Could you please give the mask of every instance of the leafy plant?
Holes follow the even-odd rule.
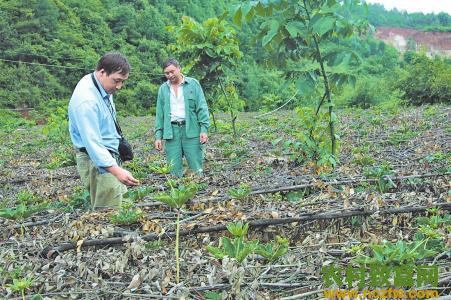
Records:
[[[356,31],[361,32],[365,30],[367,26],[365,22],[354,21],[350,15],[345,16],[341,15],[343,3],[347,7],[360,1],[348,1],[344,3],[337,1],[321,1],[305,0],[301,1],[287,0],[273,1],[261,0],[259,1],[246,2],[237,6],[233,18],[234,22],[239,26],[245,18],[248,22],[256,15],[261,16],[262,24],[260,25],[258,37],[262,41],[262,46],[278,52],[279,56],[278,62],[282,64],[291,64],[286,76],[293,79],[302,95],[307,95],[317,90],[320,83],[324,86],[321,92],[322,95],[314,115],[318,115],[322,106],[326,101],[330,143],[330,155],[336,156],[336,141],[335,124],[337,117],[333,111],[332,92],[346,82],[355,83],[355,78],[350,69],[361,62],[355,52],[343,49],[340,45],[333,44],[334,39],[350,37]],[[304,59],[304,63],[299,62]]]
[[[240,184],[238,188],[231,188],[228,190],[228,194],[232,197],[236,199],[243,199],[250,195],[251,190],[250,186],[247,184],[243,183],[241,184]]]
[[[368,155],[354,154],[354,160],[353,160],[357,165],[366,166],[370,166],[374,164],[375,163],[375,159],[372,157]]]
[[[368,167],[364,169],[364,175],[370,178],[374,178],[378,180],[377,181],[376,184],[379,191],[379,192],[383,193],[387,192],[390,188],[396,187],[396,186],[391,180],[389,177],[390,175],[394,174],[394,172],[391,165],[387,162],[383,162],[382,164],[378,166]]]
[[[361,255],[356,258],[357,263],[370,264],[380,263],[388,265],[413,264],[415,261],[436,255],[437,251],[426,248],[426,240],[422,240],[420,241],[407,242],[403,241],[398,241],[394,243],[388,241],[384,241],[380,244],[372,244],[369,246],[372,251],[372,256]]]
[[[150,241],[145,243],[144,245],[146,249],[158,249],[163,247],[167,244],[165,242],[160,240],[155,240],[157,241]]]
[[[176,44],[169,46],[173,50],[187,62],[186,66],[201,82],[207,94],[211,94],[214,88],[219,86],[221,78],[225,77],[225,69],[234,66],[237,60],[241,58],[242,54],[239,48],[239,43],[235,29],[225,20],[224,16],[220,18],[210,18],[200,23],[197,22],[192,18],[184,16],[180,27],[169,26],[168,30],[175,33]],[[212,115],[213,125],[216,131],[216,122],[214,113],[217,108],[215,101],[209,101],[209,109]],[[240,99],[228,97],[227,101],[231,112],[239,101]],[[232,113],[232,125],[235,122],[234,113]],[[208,100],[214,97],[207,97]],[[228,94],[224,94],[227,99]]]
[[[288,248],[289,244],[288,239],[278,236],[277,235],[275,242],[266,244],[265,245],[259,244],[255,250],[255,254],[256,253],[262,256],[270,261],[273,261],[278,258],[285,254],[288,250]]]
[[[151,193],[155,190],[155,188],[151,186],[140,186],[138,187],[133,189],[129,189],[125,195],[124,194],[124,198],[128,198],[132,200],[134,202],[136,202],[143,199],[143,198]]]
[[[48,139],[55,143],[62,144],[69,146],[71,145],[71,139],[70,141],[69,131],[67,130],[68,126],[68,112],[67,107],[66,105],[60,106],[55,109],[47,119],[47,124],[42,128],[42,132],[46,135]]]
[[[168,164],[163,162],[157,161],[153,161],[155,162],[149,162],[147,166],[151,172],[159,174],[169,174],[172,168],[171,164]]]
[[[61,167],[72,166],[76,165],[76,159],[75,154],[71,148],[69,147],[64,147],[66,148],[61,148],[53,152],[52,153],[49,158],[49,162],[46,165],[47,169],[53,170]]]
[[[169,193],[160,193],[155,196],[155,200],[165,203],[171,207],[179,209],[189,200],[193,198],[196,193],[198,189],[196,183],[190,183],[192,184],[180,185],[176,188],[171,188]]]
[[[7,284],[6,286],[15,292],[20,292],[21,296],[22,294],[22,299],[24,300],[26,299],[25,294],[25,290],[29,289],[33,283],[33,279],[31,278],[24,278],[20,279],[16,278],[13,278],[13,280],[12,284]]]
[[[198,189],[197,184],[193,183],[189,183],[185,185],[180,185],[176,188],[171,185],[171,190],[167,193],[163,193],[157,194],[154,198],[158,201],[165,203],[171,207],[177,209],[176,232],[176,243],[175,247],[176,259],[176,280],[179,284],[180,276],[180,269],[179,246],[179,241],[180,221],[181,209],[186,202],[194,197]]]
[[[221,300],[222,298],[222,292],[218,292],[208,291],[210,292],[206,292],[205,295],[206,299],[211,300]]]
[[[110,216],[110,221],[115,224],[119,224],[128,225],[135,223],[140,219],[143,214],[142,210],[138,208],[139,209],[134,209],[134,203],[132,200],[128,199],[124,199],[119,210],[114,214]]]
[[[451,223],[451,215],[446,213],[442,215],[440,210],[436,208],[432,208],[428,210],[429,217],[417,217],[416,221],[418,225],[418,230],[414,236],[414,240],[419,241],[426,240],[426,248],[439,252],[445,251],[445,246],[446,238],[449,234],[450,229],[445,227]]]
[[[39,200],[31,193],[27,190],[22,190],[18,193],[17,198],[19,204],[12,208],[0,208],[0,217],[16,220],[22,220],[34,214],[35,213],[40,212],[48,208],[48,202],[36,203]]]
[[[275,242],[262,245],[257,241],[244,241],[248,231],[249,225],[248,223],[244,224],[240,222],[235,223],[229,223],[227,226],[228,231],[232,234],[233,238],[226,237],[222,237],[220,243],[220,247],[207,246],[205,249],[219,259],[226,257],[234,258],[238,263],[242,263],[249,254],[256,253],[271,261],[272,261],[285,254],[288,249],[288,240],[278,236]]]
[[[244,108],[245,102],[240,98],[233,82],[229,82],[223,83],[223,81],[219,78],[220,87],[223,95],[218,98],[218,104],[220,108],[224,108],[229,111],[231,123],[233,131],[234,142],[237,138],[237,131],[236,127],[237,113],[238,111],[242,111]]]
[[[221,259],[227,256],[235,259],[240,263],[250,254],[254,252],[257,248],[258,242],[245,242],[243,237],[247,234],[248,228],[248,224],[244,224],[240,222],[235,223],[229,223],[227,226],[228,231],[234,236],[233,240],[227,237],[222,237],[220,247],[207,246],[206,248],[208,252],[212,253],[216,258]]]

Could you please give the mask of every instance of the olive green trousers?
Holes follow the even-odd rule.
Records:
[[[90,192],[91,205],[93,209],[110,208],[115,208],[120,207],[123,198],[123,194],[127,192],[126,186],[119,181],[114,175],[106,171],[101,172],[97,166],[92,161],[86,153],[77,151],[76,155],[77,169],[84,186]]]
[[[165,140],[165,151],[168,163],[172,165],[171,174],[182,178],[183,174],[183,157],[185,157],[190,170],[198,174],[202,174],[203,170],[203,160],[204,158],[203,147],[200,143],[199,137],[193,138],[187,138],[186,135],[185,125],[172,124],[173,138]]]

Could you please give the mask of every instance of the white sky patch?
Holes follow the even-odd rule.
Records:
[[[451,0],[426,0],[428,1],[422,0],[366,0],[367,3],[378,3],[383,5],[388,10],[395,8],[398,10],[404,10],[410,13],[416,12],[429,13],[436,13],[445,12],[451,15]]]

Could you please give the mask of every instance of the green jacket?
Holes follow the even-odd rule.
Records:
[[[209,114],[207,105],[203,91],[200,84],[196,79],[185,76],[185,82],[183,85],[183,91],[185,103],[186,138],[192,138],[199,137],[200,133],[207,133],[210,124],[209,119]],[[170,117],[170,86],[167,81],[160,86],[158,91],[156,111],[155,132],[155,139],[172,139],[173,135]]]

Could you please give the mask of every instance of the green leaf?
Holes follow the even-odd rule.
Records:
[[[239,6],[236,11],[233,17],[233,23],[239,26],[241,25],[242,21],[242,15],[243,17],[241,6]]]
[[[306,95],[312,93],[315,88],[316,82],[311,72],[307,72],[302,75],[298,78],[296,82],[296,86],[301,95]]]
[[[251,3],[246,3],[241,6],[242,15],[246,18],[246,21],[250,21],[253,15],[253,8]]]
[[[266,9],[260,1],[259,1],[255,7],[255,11],[256,11],[258,15],[262,16],[266,16],[267,14],[267,10],[268,12],[267,7]]]
[[[296,21],[291,21],[293,22],[289,22],[285,27],[289,33],[291,38],[294,38],[298,36],[305,28],[304,24],[302,22]]]
[[[274,20],[271,20],[270,25],[270,29],[264,37],[263,36],[262,42],[262,46],[265,46],[271,42],[278,32],[279,26],[279,25],[278,21]]]
[[[236,248],[235,246],[232,242],[228,237],[223,237],[222,240],[222,245],[224,249],[224,253],[228,256],[232,258],[235,257]]]
[[[312,25],[312,28],[313,32],[317,33],[321,36],[330,31],[333,29],[335,24],[336,20],[334,17],[330,16],[323,16],[325,17],[320,17],[316,18],[316,19]]]
[[[221,259],[225,257],[226,255],[220,248],[209,246],[208,247],[207,245],[206,250],[215,256],[216,258]]]

